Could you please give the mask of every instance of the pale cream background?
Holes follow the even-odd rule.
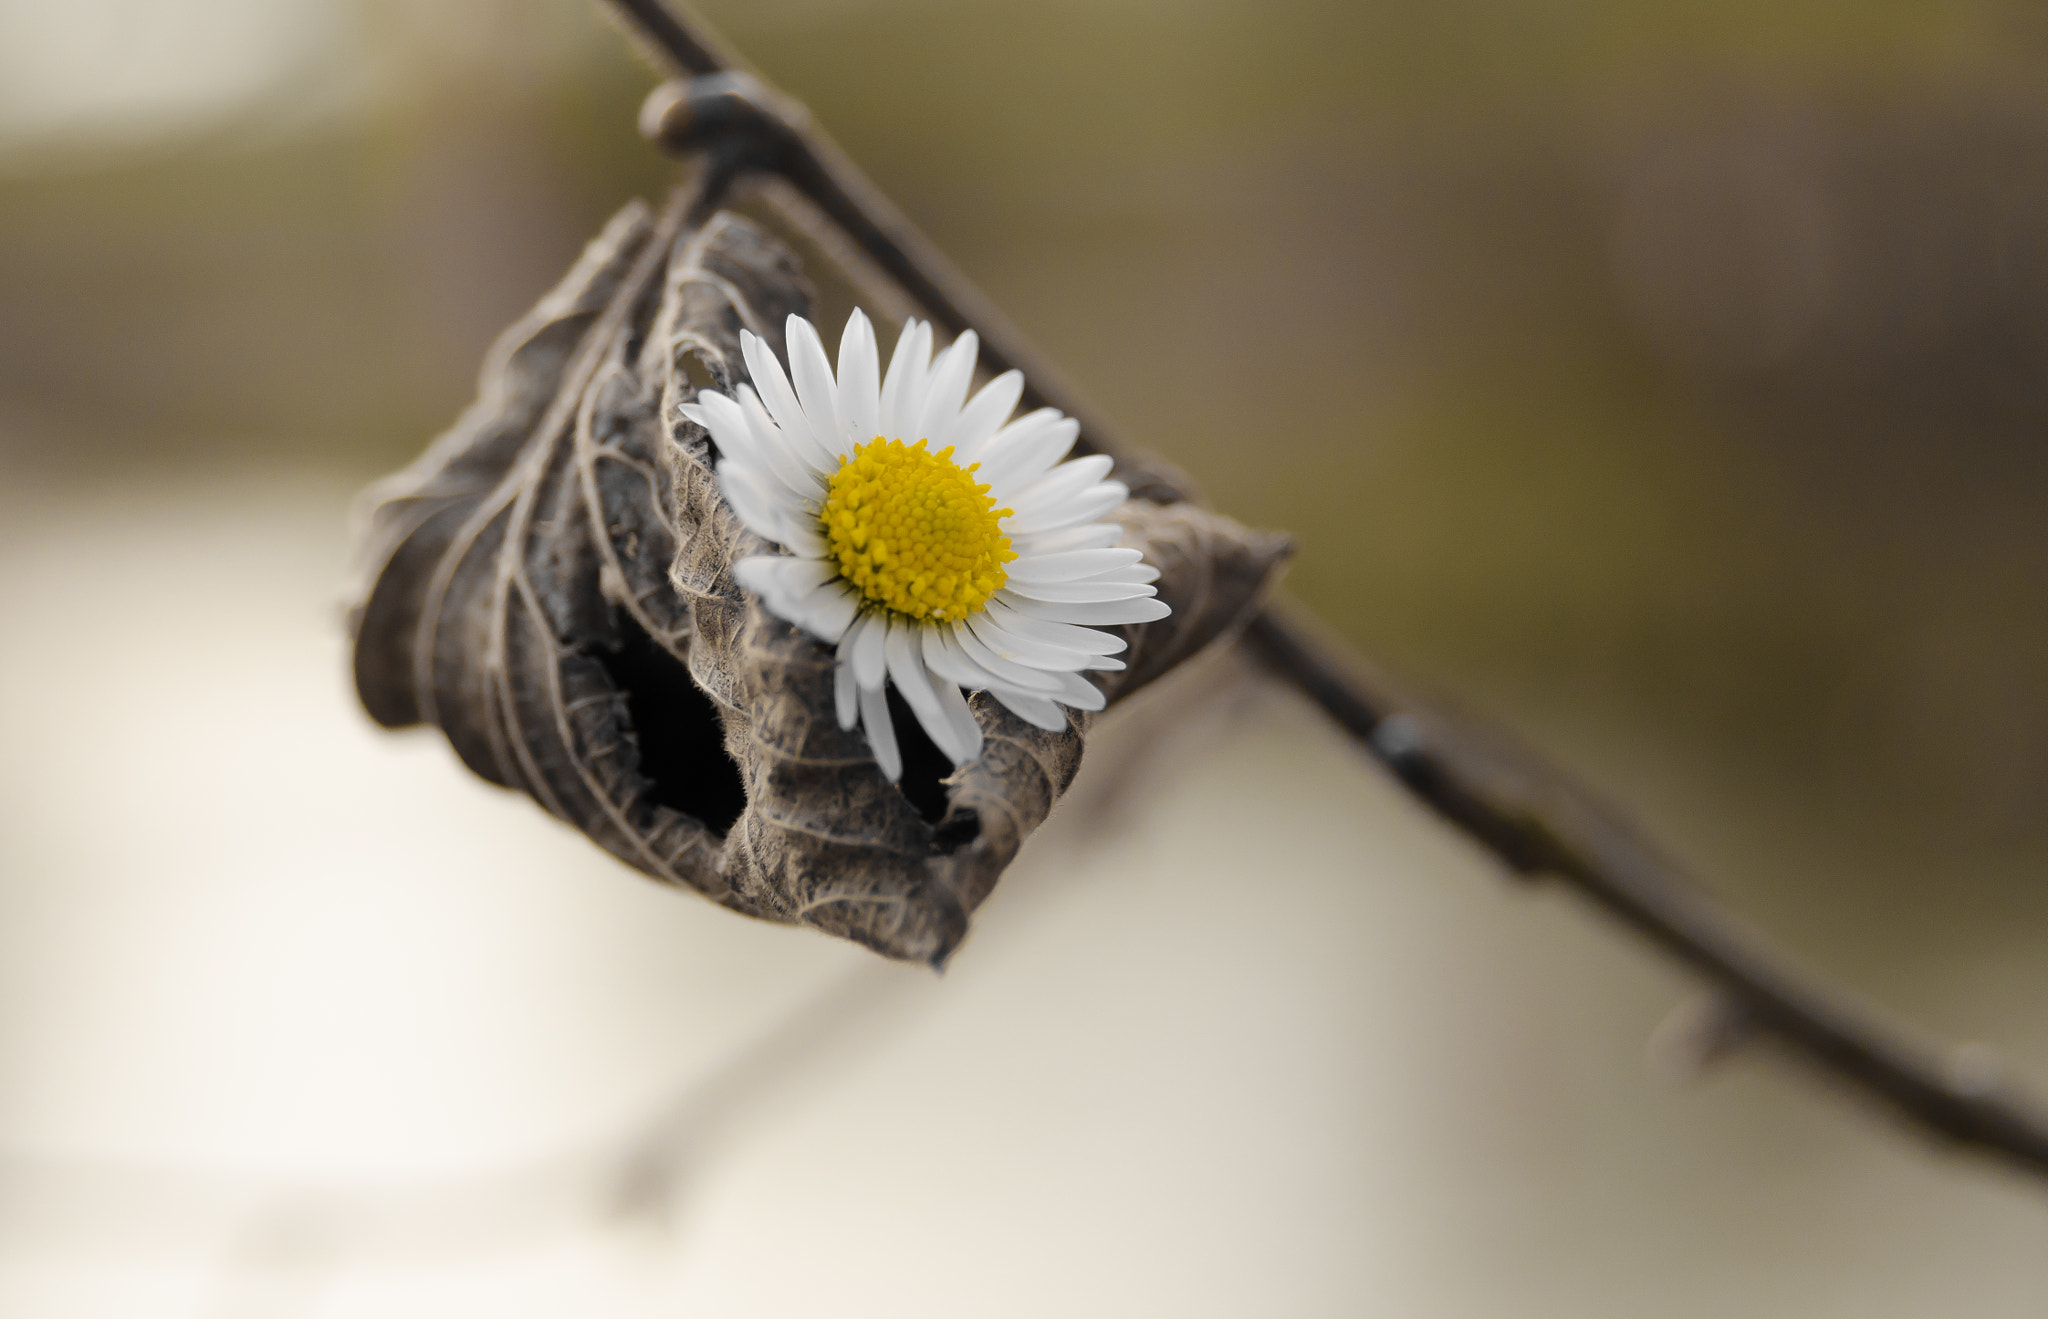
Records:
[[[561,90],[640,79],[574,0],[0,2],[0,181],[12,206],[110,171],[106,195],[0,235],[0,993],[0,1314],[31,1316],[755,1316],[1325,1315],[1875,1319],[2048,1313],[2048,1204],[2039,1186],[1937,1149],[1766,1057],[1679,1089],[1656,1080],[1644,1044],[1690,985],[1564,893],[1511,886],[1286,697],[1226,663],[1162,691],[1105,731],[1074,794],[1007,877],[944,979],[658,889],[461,768],[436,736],[372,730],[349,694],[337,616],[348,497],[453,411],[485,336],[547,281],[633,169],[607,157],[577,175],[543,151],[549,126],[631,157],[631,87],[593,109]],[[991,120],[1018,83],[975,72],[1004,53],[927,6],[937,84],[860,49],[831,122],[1095,392],[1214,483],[1224,506],[1302,531],[1301,589],[1419,677],[1480,678],[1485,700],[1625,803],[1791,952],[1946,1037],[1994,1040],[2020,1075],[2048,1088],[2048,928],[2042,928],[2038,705],[2026,705],[2044,503],[1985,458],[1971,478],[2011,495],[1999,516],[1905,474],[1870,516],[1896,544],[1812,492],[1861,488],[1806,451],[1753,462],[1750,431],[1668,383],[1637,388],[1655,347],[1554,314],[1584,291],[1547,229],[1494,265],[1438,260],[1486,219],[1555,185],[1544,128],[1459,127],[1583,60],[1628,88],[1664,75],[1590,50],[1732,48],[1766,81],[1852,67],[1914,87],[2016,43],[1990,6],[1690,8],[1670,23],[1637,6],[1510,5],[1478,71],[1406,4],[1367,52],[1391,111],[1362,127],[1337,110],[1275,143],[1180,116],[1245,65],[1270,100],[1289,69],[1174,41],[1237,10],[1221,0],[1047,6],[1072,62],[1045,73],[1045,102]],[[819,75],[809,25],[917,7],[789,0],[719,9],[765,59]],[[1051,130],[1093,114],[1097,22],[1157,37],[1112,97],[1103,158],[1061,155]],[[1630,204],[1622,275],[1662,290],[1660,230],[1685,188]],[[1802,759],[1766,737],[1818,702],[1844,736]],[[1558,112],[1598,143],[1622,136],[1627,100]],[[1745,593],[1802,573],[1821,584],[1744,611]],[[918,164],[984,158],[992,173],[934,180]],[[1883,489],[1882,452],[1840,465]]]

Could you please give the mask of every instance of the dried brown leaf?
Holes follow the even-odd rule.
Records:
[[[768,612],[733,583],[732,563],[773,549],[745,527],[718,493],[709,438],[676,410],[701,388],[729,389],[746,378],[737,335],[747,327],[780,348],[784,317],[807,309],[810,293],[791,253],[749,221],[724,213],[685,231],[678,205],[658,220],[636,205],[616,216],[561,285],[502,337],[487,362],[477,403],[416,464],[368,492],[358,534],[361,574],[352,611],[358,688],[371,715],[387,725],[434,722],[479,775],[524,791],[633,867],[758,917],[818,927],[897,958],[942,963],[966,933],[969,916],[1075,776],[1091,716],[1073,712],[1059,734],[1031,727],[983,695],[970,702],[986,738],[982,759],[951,774],[909,717],[897,720],[909,762],[900,787],[880,773],[860,732],[841,729],[833,716],[831,651]],[[1170,618],[1123,629],[1128,669],[1096,676],[1112,704],[1242,625],[1276,575],[1289,544],[1196,506],[1131,500],[1119,514],[1125,539],[1157,567]]]

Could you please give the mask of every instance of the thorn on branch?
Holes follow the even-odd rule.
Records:
[[[1706,991],[1690,996],[1675,1007],[1656,1028],[1646,1045],[1653,1072],[1672,1084],[1689,1084],[1726,1061],[1757,1039],[1757,1022],[1738,999],[1717,991]]]

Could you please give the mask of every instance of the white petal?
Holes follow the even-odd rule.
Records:
[[[827,643],[836,643],[841,639],[858,612],[859,598],[836,575],[808,595],[793,602],[790,619]]]
[[[1003,523],[1006,530],[1014,526],[1017,534],[1048,534],[1081,523],[1092,523],[1121,506],[1128,499],[1129,489],[1120,482],[1105,481],[1069,496],[1062,502],[1030,511],[1018,507]]]
[[[717,474],[721,489],[749,528],[807,558],[822,558],[828,550],[815,528],[815,515],[777,481],[746,464],[733,459],[718,465]]]
[[[1066,717],[1052,701],[1001,687],[991,687],[988,693],[1027,722],[1048,731],[1065,732],[1071,727]]]
[[[1004,590],[995,597],[1007,606],[1028,617],[1045,621],[1091,627],[1098,627],[1149,622],[1165,618],[1173,612],[1166,603],[1155,598],[1134,598],[1088,602],[1048,602],[1012,595]]]
[[[922,407],[912,431],[902,437],[907,441],[936,436],[947,431],[958,416],[971,382],[978,351],[978,337],[972,329],[963,332],[933,363]]]
[[[858,695],[862,724],[872,751],[883,773],[893,783],[901,778],[902,762],[889,713],[884,689],[878,686],[872,689],[862,688]]]
[[[1156,595],[1156,588],[1148,585],[1091,578],[1077,581],[1054,583],[1011,583],[1002,588],[1006,592],[1038,601],[1084,603],[1125,600]]]
[[[765,340],[750,330],[742,329],[739,335],[743,358],[748,369],[750,383],[785,437],[793,440],[798,432],[806,430],[801,405],[779,360]]]
[[[821,559],[828,556],[829,548],[825,540],[816,529],[815,515],[807,513],[786,514],[784,524],[783,544],[796,554],[810,559]]]
[[[1141,561],[1142,553],[1126,546],[1034,556],[1022,556],[1004,565],[1007,577],[1024,582],[1050,582],[1067,581],[1096,576]]]
[[[851,730],[858,720],[858,698],[856,681],[850,658],[853,634],[850,627],[840,638],[834,672],[835,711],[838,724],[843,730]]]
[[[737,584],[758,594],[768,594],[773,585],[773,566],[782,556],[752,556],[736,561],[732,567],[732,574]]]
[[[1021,557],[1048,555],[1072,550],[1105,548],[1116,544],[1123,537],[1123,527],[1113,523],[1102,523],[1050,532],[1027,532],[1013,529],[1005,518],[1003,531],[1012,537],[1013,547]]]
[[[1149,564],[1141,562],[1102,573],[1088,579],[1092,581],[1146,584],[1158,581],[1161,575],[1159,569]]]
[[[721,464],[717,474],[721,492],[748,530],[780,544],[784,530],[784,517],[781,507],[773,498],[762,492],[754,479],[736,463]]]
[[[834,566],[821,560],[784,555],[780,556],[757,556],[744,559],[734,565],[734,578],[743,586],[769,598],[771,604],[792,603],[807,596],[816,588],[835,576]]]
[[[873,327],[862,310],[857,307],[851,313],[839,345],[837,380],[841,410],[852,432],[851,438],[856,445],[868,442],[880,434],[879,379],[879,353]]]
[[[755,465],[774,475],[778,484],[792,493],[813,499],[822,498],[823,483],[817,474],[791,446],[780,426],[776,423],[753,388],[743,384],[738,389],[738,401],[754,440]]]
[[[1114,462],[1105,455],[1090,455],[1060,464],[1039,480],[1006,496],[1003,501],[1014,509],[1019,516],[1026,516],[1062,505],[1082,491],[1107,479]]]
[[[807,467],[820,472],[830,471],[836,464],[816,440],[801,404],[781,364],[765,341],[749,331],[741,330],[741,344],[753,386],[781,434],[786,449]]]
[[[886,660],[884,650],[887,627],[885,614],[871,613],[862,616],[853,626],[851,658],[857,682],[863,691],[879,690],[884,683],[886,672]]]
[[[885,654],[890,677],[933,743],[957,765],[967,760],[966,747],[955,739],[955,730],[947,719],[925,673],[917,634],[921,625],[903,617],[891,617],[886,633]]]
[[[764,501],[775,508],[779,526],[781,519],[794,516],[811,516],[804,508],[805,501],[772,472],[754,463],[736,458],[727,458],[717,464],[716,473],[722,484],[733,476],[738,476]],[[1018,541],[1013,537],[1013,547]]]
[[[999,660],[1030,668],[1050,670],[1075,670],[1086,666],[1092,656],[1040,638],[1022,630],[1011,630],[995,619],[989,611],[982,611],[966,620],[969,632]]]
[[[977,690],[985,686],[989,676],[956,648],[950,648],[946,643],[957,625],[941,624],[923,627],[920,638],[922,652],[927,670],[934,676],[945,679],[971,690]]]
[[[986,689],[993,685],[1006,684],[1031,691],[1052,692],[1058,690],[1058,684],[1048,673],[1015,659],[998,654],[972,629],[971,622],[957,625],[945,638],[949,648],[959,650],[962,657],[987,675],[983,681],[967,684],[974,689]]]
[[[1062,688],[1054,699],[1073,708],[1092,712],[1104,709],[1106,705],[1106,698],[1099,688],[1077,672],[1062,672],[1051,675],[1061,680]]]
[[[913,319],[905,323],[880,390],[878,434],[891,439],[915,439],[907,433],[916,422],[924,401],[932,335],[929,323]]]
[[[823,450],[837,460],[850,453],[849,429],[841,411],[832,366],[815,328],[803,317],[791,313],[786,322],[786,337],[790,353],[792,378],[813,438]]]
[[[1079,424],[1051,408],[1042,408],[1008,424],[987,443],[981,457],[980,479],[989,482],[1000,500],[1008,491],[1024,488],[1045,474],[1070,451],[1079,434]]]
[[[758,483],[765,493],[799,495],[815,483],[808,473],[798,472],[757,399],[752,400],[770,439],[764,443],[741,401],[722,394],[700,393],[695,403],[681,406],[680,412],[707,428],[718,447],[718,468],[738,463],[760,479]],[[786,471],[797,473],[794,477],[786,476]]]
[[[754,443],[745,417],[736,400],[724,394],[706,391],[699,393],[694,401],[679,406],[678,413],[707,430],[718,448],[721,461],[754,457]]]
[[[1012,636],[1022,635],[1086,655],[1115,655],[1126,649],[1128,644],[1123,638],[1094,628],[1050,621],[1022,613],[992,599],[983,612]]]
[[[955,461],[963,466],[978,461],[986,443],[1006,421],[1017,405],[1025,385],[1022,371],[1010,370],[996,377],[968,402],[954,422],[932,440],[934,450],[953,445],[955,452]]]
[[[934,676],[932,685],[943,712],[954,730],[955,739],[963,746],[967,756],[960,763],[967,763],[980,758],[983,740],[979,725],[960,688],[954,682]]]

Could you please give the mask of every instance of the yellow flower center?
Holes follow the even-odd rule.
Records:
[[[981,609],[1007,579],[1003,564],[1016,557],[999,521],[1013,510],[995,508],[989,486],[972,480],[978,463],[962,468],[952,460],[953,447],[931,454],[922,438],[913,445],[879,437],[855,450],[830,477],[821,517],[822,529],[842,576],[870,602],[915,618],[962,619]]]

